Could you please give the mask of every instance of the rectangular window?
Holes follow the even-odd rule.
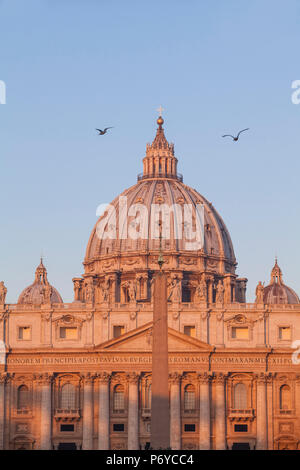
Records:
[[[60,431],[63,432],[74,432],[74,425],[72,424],[62,424],[60,427]]]
[[[122,423],[115,423],[117,424],[113,424],[113,431],[116,432],[124,432],[124,424]]]
[[[189,326],[184,326],[184,334],[185,334],[191,337],[196,337],[196,330],[195,326],[191,326],[191,325]]]
[[[114,338],[118,338],[119,337],[125,333],[125,327],[122,325],[118,325],[113,327],[113,336]]]
[[[234,425],[234,432],[248,432],[248,425],[242,424],[237,424],[239,425]]]
[[[187,432],[195,432],[196,427],[195,424],[185,424],[184,427],[184,431]]]
[[[290,340],[291,338],[291,328],[289,327],[280,327],[279,330],[279,339],[284,340]]]
[[[18,335],[20,340],[30,340],[31,338],[31,328],[28,326],[24,327],[19,327],[19,335]]]
[[[183,303],[187,303],[191,302],[191,293],[190,289],[186,288],[188,287],[183,287],[182,290],[182,301]]]
[[[249,339],[249,331],[248,327],[233,327],[232,330],[232,338],[235,339]]]
[[[77,327],[61,327],[60,330],[60,338],[63,339],[78,339],[78,334]]]

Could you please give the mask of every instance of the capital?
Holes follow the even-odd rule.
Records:
[[[262,385],[266,384],[267,380],[267,376],[266,374],[262,372],[263,373],[256,374],[255,377],[258,385]]]
[[[35,376],[35,378],[41,386],[42,385],[51,385],[52,382],[54,377],[53,374],[45,373],[46,374],[42,374]]]
[[[86,314],[86,319],[87,321],[91,321],[92,320],[94,315],[94,311],[91,311]]]
[[[219,313],[218,313],[216,317],[218,321],[222,321],[224,318],[224,311],[223,311]]]
[[[182,376],[180,373],[176,372],[172,373],[170,373],[169,376],[169,380],[171,384],[179,384]]]
[[[132,373],[126,374],[127,381],[131,384],[137,384],[139,380],[140,376],[140,375],[134,372]]]
[[[42,319],[46,321],[50,321],[50,320],[52,316],[52,312],[46,312],[48,313],[43,313],[41,316]]]
[[[89,372],[85,374],[81,374],[83,375],[81,377],[84,383],[84,384],[89,385],[87,384],[92,384],[94,380],[97,375],[98,374],[94,373]]]
[[[201,383],[199,384],[209,384],[211,380],[212,377],[211,374],[210,374],[206,372],[202,373],[199,373],[197,377],[199,382]]]
[[[300,375],[298,375],[300,374],[296,375],[295,380],[297,385],[300,385]]]
[[[97,377],[100,384],[105,384],[109,383],[111,376],[109,373],[106,372],[102,372],[98,374]]]
[[[135,320],[137,315],[137,312],[136,311],[132,311],[130,314],[130,318],[131,320]]]
[[[0,384],[4,384],[8,381],[9,375],[7,372],[3,372],[5,373],[0,373]]]
[[[215,383],[219,385],[223,385],[225,383],[227,376],[228,375],[221,372],[219,373],[214,373],[214,374],[213,378]]]

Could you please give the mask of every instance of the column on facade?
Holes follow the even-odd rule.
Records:
[[[148,169],[149,174],[153,175],[152,174],[154,173],[153,158],[151,158],[149,162],[150,164],[149,168]]]
[[[116,286],[117,278],[116,280],[117,273],[114,274],[109,277],[110,287],[110,299],[111,303],[115,303],[116,301]]]
[[[223,282],[225,290],[224,291],[224,304],[231,303],[231,297],[232,299],[231,292],[231,281],[230,277],[226,276],[228,277],[224,277],[224,281]]]
[[[136,294],[135,293],[136,300],[138,300],[142,299],[142,275],[140,274],[136,274],[135,280]]]
[[[44,311],[41,317],[42,319],[43,336],[43,340],[44,344],[50,346],[52,343],[51,331],[52,327],[52,320],[51,322],[52,316],[52,310],[45,312]]]
[[[83,429],[82,450],[93,450],[93,383],[94,375],[88,372],[83,378]]]
[[[155,157],[154,160],[154,174],[157,175],[158,175],[159,171],[159,157]]]
[[[258,325],[257,332],[257,347],[264,347],[266,343],[265,338],[265,315],[266,317],[265,311],[259,309],[259,307],[257,307],[258,309],[258,318],[257,327]]]
[[[46,373],[47,374],[42,375],[40,383],[41,389],[41,414],[40,421],[41,427],[40,446],[41,450],[51,450],[52,446],[51,438],[52,434],[52,382],[53,376]]]
[[[141,278],[142,285],[141,290],[141,299],[146,299],[148,296],[147,288],[148,288],[147,284],[148,278],[148,274],[143,274]]]
[[[99,399],[98,422],[98,450],[109,450],[109,427],[110,423],[109,418],[110,414],[109,401],[109,393],[110,375],[104,372],[98,375],[99,385]]]
[[[181,446],[181,414],[180,397],[180,393],[181,375],[175,372],[169,375],[170,383],[170,447],[174,450],[180,450]]]
[[[4,450],[4,436],[5,416],[5,386],[7,377],[7,373],[0,373],[0,450]]]
[[[231,284],[231,301],[232,303],[236,302],[236,291],[235,287],[236,287],[235,279],[232,279]]]
[[[143,171],[144,175],[147,175],[149,172],[149,161],[146,157],[143,161],[144,165]]]
[[[208,327],[209,315],[210,315],[208,310],[206,308],[201,314],[201,340],[206,343],[209,343],[208,332]]]
[[[166,171],[168,175],[171,173],[171,159],[169,158],[167,158],[166,163]]]
[[[215,440],[216,450],[226,450],[226,422],[225,399],[225,384],[226,378],[223,372],[215,375]]]
[[[223,347],[224,347],[224,310],[223,310],[216,312],[216,346]]]
[[[256,406],[257,414],[256,421],[257,427],[256,450],[267,450],[267,405],[266,382],[266,377],[264,373],[257,375],[257,401]]]
[[[267,378],[267,405],[268,427],[268,450],[273,450],[274,436],[274,432],[273,411],[273,381],[274,375],[270,373]]]
[[[203,373],[198,375],[199,382],[200,386],[200,401],[199,410],[200,414],[199,427],[199,450],[210,450],[210,393],[209,389],[210,381],[210,377],[207,373]]]
[[[94,311],[92,308],[91,310],[87,312],[85,325],[86,327],[86,345],[92,345],[94,342]]]
[[[138,393],[139,379],[139,375],[135,373],[127,374],[128,386],[128,431],[127,429],[128,437],[128,450],[139,450],[139,412]]]

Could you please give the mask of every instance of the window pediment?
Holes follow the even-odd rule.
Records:
[[[67,326],[65,327],[72,326],[77,326],[81,327],[82,325],[85,321],[86,320],[80,317],[76,317],[72,315],[63,315],[58,317],[57,317],[52,321],[58,326]]]
[[[248,318],[244,315],[240,314],[238,314],[223,320],[225,321],[223,322],[227,323],[228,326],[248,326],[253,327],[257,320],[253,320]]]

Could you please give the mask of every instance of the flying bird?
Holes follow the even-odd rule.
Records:
[[[224,137],[230,137],[234,140],[232,141],[238,141],[240,134],[245,131],[249,130],[249,128],[247,128],[242,130],[236,135],[238,136],[226,135],[221,136]]]
[[[100,133],[97,135],[103,135],[107,133],[107,130],[112,128],[114,127],[108,127],[103,130],[99,129],[96,128],[96,130]]]

